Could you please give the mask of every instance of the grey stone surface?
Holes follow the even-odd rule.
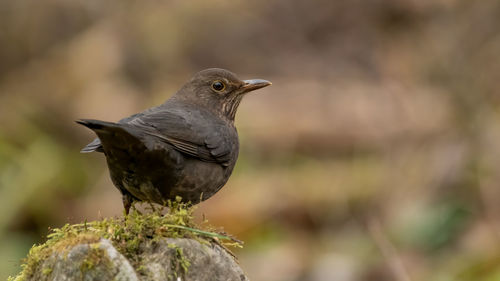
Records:
[[[178,249],[182,249],[183,259],[189,261],[190,265],[187,272],[179,277],[183,280],[193,280],[202,281],[206,280],[237,281],[243,281],[248,280],[241,268],[230,254],[218,245],[210,244],[202,244],[194,239],[168,238],[157,242],[155,246],[145,244],[143,248],[143,263],[146,274],[148,274],[153,278],[148,280],[167,280],[173,276],[173,269],[176,265],[171,262],[178,260]]]
[[[224,281],[244,281],[248,280],[244,273],[235,260],[228,252],[218,245],[214,244],[203,244],[193,239],[177,238],[165,238],[158,241],[150,241],[143,243],[140,247],[140,255],[133,258],[140,262],[131,263],[115,248],[109,240],[103,239],[96,243],[91,244],[85,243],[75,245],[64,251],[55,253],[39,264],[30,280],[37,280],[70,281],[74,280],[93,281],[103,280],[124,281],[158,281],[162,280],[189,281],[219,280]],[[182,268],[187,266],[187,271]]]

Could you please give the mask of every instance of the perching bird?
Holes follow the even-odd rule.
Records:
[[[184,202],[198,203],[211,197],[226,183],[232,172],[238,156],[239,144],[237,131],[234,125],[235,113],[244,95],[251,91],[271,85],[269,81],[257,79],[251,80],[240,80],[232,72],[222,69],[213,68],[199,72],[168,100],[161,105],[123,119],[116,123],[87,119],[75,121],[94,131],[99,136],[80,151],[84,153],[96,151],[105,153],[112,181],[122,194],[122,198],[126,214],[135,200],[163,204],[180,196]]]

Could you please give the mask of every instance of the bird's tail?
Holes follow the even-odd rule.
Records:
[[[79,119],[81,120],[76,120],[75,122],[84,126],[85,126],[94,131],[100,130],[104,130],[106,128],[111,128],[116,127],[114,128],[120,127],[119,124],[111,122],[104,121],[91,119]]]
[[[116,126],[117,124],[114,123],[97,120],[87,119],[76,120],[75,122],[89,128],[97,133],[99,129],[103,130],[103,128]],[[103,152],[103,149],[101,141],[99,138],[95,138],[92,142],[86,145],[80,152],[83,153],[88,153],[96,151],[99,152]]]
[[[103,152],[103,150],[101,142],[99,138],[95,138],[92,142],[88,144],[83,148],[82,148],[80,152],[83,153],[88,153],[97,151],[98,152]]]
[[[143,147],[144,145],[140,139],[140,132],[127,124],[116,123],[90,119],[81,119],[76,121],[76,123],[80,124],[90,129],[96,133],[98,137],[97,141],[95,140],[84,148],[83,148],[81,152],[103,151],[107,148],[115,147],[128,148],[133,146],[138,147]]]

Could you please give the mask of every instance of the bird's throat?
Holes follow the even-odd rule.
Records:
[[[234,121],[236,112],[239,105],[243,97],[243,95],[235,95],[230,98],[229,98],[223,103],[222,110],[225,117],[232,121]]]

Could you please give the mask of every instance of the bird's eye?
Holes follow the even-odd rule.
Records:
[[[225,84],[222,82],[218,80],[212,83],[212,88],[216,91],[220,92],[224,90],[225,88]]]

